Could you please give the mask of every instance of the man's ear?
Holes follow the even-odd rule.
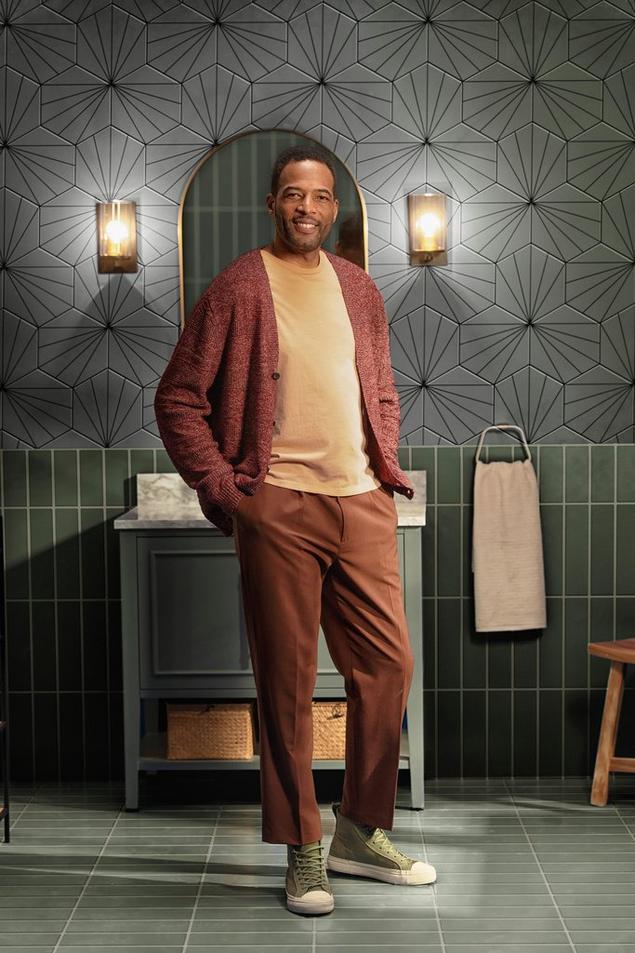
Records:
[[[337,217],[339,210],[339,201],[340,200],[334,199],[334,211],[333,224],[337,218]]]
[[[266,197],[266,206],[268,214],[274,214],[274,209],[275,199],[272,193],[269,193]]]

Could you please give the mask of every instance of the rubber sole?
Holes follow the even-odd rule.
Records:
[[[292,897],[287,892],[287,908],[292,912],[307,915],[320,915],[330,913],[334,908],[334,897],[330,894],[319,899],[308,897]],[[325,894],[325,891],[320,891],[321,894]]]
[[[367,877],[389,883],[404,885],[423,885],[435,882],[436,876],[432,879],[424,872],[416,870],[392,870],[378,866],[349,860],[328,854],[326,863],[327,869],[341,873]]]

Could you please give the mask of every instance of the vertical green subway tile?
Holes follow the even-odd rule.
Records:
[[[106,689],[107,664],[108,660],[107,654],[106,606],[105,601],[85,601],[82,606],[83,626],[83,662],[84,688],[88,691],[97,691]]]
[[[80,512],[75,508],[57,508],[55,516],[56,523],[55,530],[55,551],[57,582],[57,597],[61,599],[78,598],[80,593],[79,583],[80,577],[79,532],[78,518]]]
[[[398,449],[398,457],[399,465],[402,469],[407,470],[411,469],[411,448],[407,446],[400,446]]]
[[[547,598],[547,626],[540,637],[539,642],[539,684],[541,688],[558,688],[562,686],[563,673],[562,668],[563,646],[563,601],[559,598]]]
[[[472,540],[473,510],[472,506],[464,506],[461,512],[462,524],[462,595],[469,598],[473,598],[474,589],[473,584],[472,561]]]
[[[82,506],[96,506],[103,505],[103,459],[104,451],[100,449],[81,449],[79,453],[80,467],[80,502]]]
[[[437,645],[438,661],[438,688],[452,689],[460,687],[461,669],[460,657],[461,649],[461,614],[462,608],[460,599],[441,599],[438,603],[438,641]]]
[[[630,598],[624,597],[616,600],[615,637],[617,639],[634,637],[635,603],[635,598]]]
[[[53,470],[55,485],[55,506],[78,506],[78,450],[53,450]]]
[[[609,641],[613,639],[614,623],[614,598],[592,598],[591,603],[591,625],[590,642]],[[607,681],[609,666],[608,660],[589,655],[589,682],[591,687],[605,687]]]
[[[84,700],[86,723],[91,726],[90,744],[86,748],[86,781],[99,781],[103,777],[104,767],[108,762],[108,733],[109,729],[108,708],[108,700],[106,692],[91,692],[85,694]]]
[[[437,697],[436,691],[425,690],[423,694],[424,726],[425,774],[426,778],[436,776],[437,742],[436,736],[437,728],[437,715],[436,711]]]
[[[22,450],[2,450],[3,474],[4,500],[4,506],[27,506],[27,485],[26,452]]]
[[[436,555],[435,534],[437,518],[437,511],[435,506],[427,506],[426,511],[426,524],[422,532],[422,593],[424,597],[437,595],[437,587],[436,568],[437,562]]]
[[[28,450],[29,491],[29,506],[52,506],[52,456],[50,450]]]
[[[426,495],[427,503],[433,504],[436,502],[435,493],[435,447],[412,447],[412,470],[426,470]]]
[[[541,690],[539,694],[539,757],[538,762],[539,774],[545,776],[557,776],[561,774],[562,768],[562,695],[561,691]]]
[[[591,505],[591,545],[590,549],[591,571],[591,594],[595,596],[602,595],[611,595],[613,591],[614,559],[614,511],[611,505]]]
[[[537,686],[538,672],[538,646],[541,633],[534,631],[519,632],[515,635],[513,643],[513,684],[515,688],[531,688]]]
[[[10,691],[9,698],[10,749],[12,778],[19,780],[32,778],[34,769],[32,717],[32,697],[26,694],[21,694],[17,691]]]
[[[463,701],[463,715],[462,719],[463,737],[463,777],[483,777],[487,774],[486,755],[486,714],[487,696],[485,691],[464,691],[462,695]]]
[[[616,594],[626,596],[635,595],[635,504],[620,504],[617,509],[617,544],[616,567]]]
[[[486,639],[475,631],[474,606],[473,600],[462,599],[463,609],[463,689],[484,689],[486,685]]]
[[[461,450],[457,447],[443,447],[437,449],[437,503],[461,503],[461,475],[460,468]]]
[[[6,598],[21,599],[29,598],[29,559],[28,536],[28,518],[26,509],[5,509],[4,516],[5,548],[5,570]]]
[[[117,692],[122,690],[122,643],[121,620],[121,601],[112,599],[107,601],[108,609],[108,683],[110,692]]]
[[[119,543],[120,531],[114,529],[114,519],[123,513],[120,508],[108,508],[106,512],[106,520],[105,525],[107,556],[107,582],[108,594],[110,598],[116,597],[120,597],[120,556]]]
[[[635,502],[635,445],[619,445],[617,448],[617,500],[620,502]]]
[[[59,662],[59,687],[61,692],[80,691],[82,687],[82,660],[81,607],[79,600],[69,600],[57,603]]]
[[[488,775],[496,777],[509,777],[512,773],[512,728],[511,691],[505,690],[487,692],[488,716]]]
[[[31,661],[31,647],[29,605],[25,600],[20,602],[8,602],[6,606],[6,619],[7,657],[11,692],[27,692],[32,690]],[[13,725],[10,718],[10,732],[13,736]]]
[[[85,508],[81,510],[81,572],[84,598],[105,598],[105,568],[103,512],[101,509]]]
[[[587,688],[588,609],[587,598],[565,598],[565,658],[564,683],[566,688]]]
[[[462,502],[465,504],[471,504],[473,500],[473,490],[475,463],[475,458],[476,446],[469,445],[461,448],[462,466]]]
[[[565,496],[566,502],[587,502],[589,498],[589,446],[565,446]]]
[[[615,457],[615,448],[611,446],[594,445],[591,449],[591,498],[593,502],[612,502],[615,496],[614,483]]]
[[[531,777],[537,775],[537,697],[535,692],[527,690],[519,690],[514,692],[513,735],[513,776],[518,777]]]
[[[586,691],[577,689],[569,689],[564,692],[564,774],[571,776],[582,776],[588,773],[588,753],[587,749],[588,725],[588,705]]]
[[[55,603],[51,600],[38,600],[31,604],[32,618],[33,674],[33,691],[55,691],[57,680],[57,654],[55,624]]]
[[[62,781],[67,782],[79,780],[84,781],[84,772],[83,768],[84,756],[83,746],[84,742],[82,732],[77,730],[77,726],[82,724],[83,719],[82,702],[82,697],[80,693],[68,692],[59,694],[59,703],[60,734],[64,741],[60,753],[60,776]],[[90,736],[87,736],[87,743],[90,743]]]
[[[59,739],[57,728],[57,698],[54,691],[36,693],[33,698],[34,726],[34,759],[37,766],[37,773],[46,779],[56,776],[57,771]]]
[[[167,453],[164,449],[156,449],[156,472],[161,473],[176,472],[176,469]]]
[[[459,777],[461,770],[461,697],[459,691],[443,691],[438,693],[438,745],[437,760],[439,777]]]
[[[423,607],[423,665],[424,689],[436,689],[436,647],[437,643],[436,626],[436,600],[432,598],[426,598],[422,599]]]
[[[563,592],[563,507],[554,505],[540,505],[545,581],[547,595],[558,595]]]
[[[511,648],[511,642],[505,632],[498,633],[484,634],[483,638],[487,639],[489,647],[488,652],[488,683],[490,688],[504,688],[511,687],[512,681]]]
[[[589,555],[588,537],[589,521],[589,507],[571,504],[565,507],[565,594],[570,595],[582,595],[588,593]]]
[[[127,483],[129,475],[128,468],[128,451],[124,449],[115,449],[109,448],[104,450],[106,478],[106,506],[132,506],[130,499],[126,497]]]
[[[514,448],[512,444],[493,444],[487,447],[487,451],[486,462],[494,462],[498,461],[503,462],[512,462],[514,458]]]
[[[30,509],[30,556],[31,578],[31,597],[37,599],[54,597],[54,554],[53,513],[52,509]]]
[[[461,552],[462,546],[460,516],[460,506],[443,506],[437,505],[438,537],[438,547],[437,552],[438,564],[437,568],[438,592],[439,596],[457,596],[461,594]]]
[[[539,485],[541,503],[557,503],[563,501],[563,447],[542,445],[539,452],[540,485]]]

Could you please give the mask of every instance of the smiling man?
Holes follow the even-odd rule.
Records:
[[[407,885],[429,884],[437,878],[434,868],[399,851],[385,833],[393,827],[401,729],[414,666],[404,609],[397,554],[395,491],[411,497],[414,491],[397,460],[401,414],[390,362],[388,330],[382,298],[375,284],[359,266],[321,249],[338,215],[335,172],[329,156],[318,146],[287,149],[275,162],[267,208],[276,225],[271,245],[243,254],[217,276],[195,305],[157,389],[155,407],[159,431],[177,471],[197,493],[204,515],[227,536],[234,535],[240,566],[244,611],[258,700],[263,841],[287,844],[286,898],[290,911],[313,915],[331,912],[335,904],[326,869]],[[332,805],[337,824],[326,859],[312,773],[312,709],[320,621],[333,661],[344,680],[347,698],[346,769],[341,803]]]

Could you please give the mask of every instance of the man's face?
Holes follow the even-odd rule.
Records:
[[[326,239],[337,216],[339,204],[334,195],[334,180],[329,168],[320,162],[311,160],[289,162],[281,172],[277,194],[267,196],[267,208],[274,217],[278,236],[289,250],[301,254],[319,249]]]

